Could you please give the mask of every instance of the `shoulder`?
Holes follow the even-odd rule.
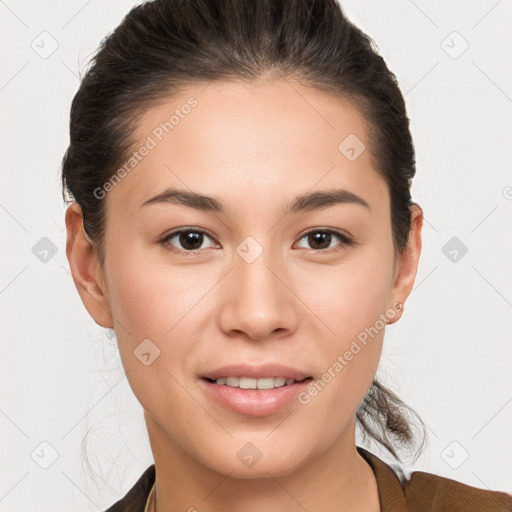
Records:
[[[410,509],[418,512],[449,511],[460,510],[466,512],[512,512],[512,495],[503,492],[476,488],[451,479],[420,471],[415,471],[401,483]]]
[[[125,495],[125,496],[112,505],[106,510],[103,512],[143,512],[145,507],[148,496],[155,479],[155,465],[151,464],[145,471]]]
[[[503,492],[476,488],[451,479],[422,471],[404,472],[399,465],[386,463],[374,454],[363,448],[358,446],[357,450],[373,469],[377,482],[381,507],[382,512],[512,512],[512,495]]]

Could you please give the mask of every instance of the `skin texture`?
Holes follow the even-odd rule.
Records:
[[[199,102],[107,195],[105,266],[101,269],[94,248],[84,235],[80,207],[74,202],[66,211],[67,253],[74,282],[90,315],[100,325],[115,330],[123,366],[132,389],[143,408],[156,468],[156,500],[158,512],[195,509],[202,511],[380,511],[376,483],[372,470],[356,451],[354,415],[370,386],[380,360],[384,328],[307,404],[295,403],[276,414],[255,418],[235,413],[211,401],[199,386],[198,375],[226,364],[276,362],[297,368],[318,379],[346,352],[357,335],[374,324],[397,301],[404,303],[413,287],[421,248],[422,210],[415,205],[408,249],[395,258],[392,247],[389,188],[371,165],[366,126],[358,110],[347,101],[285,80],[261,81],[248,84],[222,82],[195,85],[146,112],[137,125],[135,146],[139,148],[154,129],[192,96]],[[372,210],[348,203],[308,212],[283,214],[284,209],[299,194],[342,187],[364,198]],[[226,215],[170,204],[140,205],[169,186],[217,197],[227,205]],[[179,254],[187,249],[176,236],[163,245],[160,239],[181,227],[200,228],[207,231],[194,254]],[[351,247],[333,235],[323,246],[304,235],[316,228],[336,228],[357,242]],[[133,353],[144,339],[149,339],[160,349],[160,356],[146,367]],[[352,162],[337,147],[350,134],[355,134],[367,148]],[[250,235],[264,251],[250,264],[235,249]],[[236,453],[250,441],[263,455],[255,465],[246,468]],[[402,308],[389,323],[399,320]]]

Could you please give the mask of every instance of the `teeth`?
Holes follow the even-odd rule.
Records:
[[[295,379],[287,379],[283,377],[273,378],[260,378],[260,379],[245,377],[229,377],[225,378],[219,378],[214,382],[219,385],[227,385],[225,386],[246,389],[272,389],[276,387],[280,387],[294,383]]]

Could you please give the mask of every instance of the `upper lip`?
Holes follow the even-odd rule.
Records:
[[[310,375],[299,370],[279,364],[270,363],[261,365],[240,364],[223,366],[217,369],[206,372],[200,377],[215,380],[219,378],[232,377],[246,377],[257,378],[282,377],[295,380],[300,381],[310,376]]]

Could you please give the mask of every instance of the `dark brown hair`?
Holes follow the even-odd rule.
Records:
[[[395,256],[406,248],[411,225],[411,181],[415,174],[415,154],[404,102],[395,76],[388,68],[372,40],[346,18],[336,0],[153,0],[134,7],[115,30],[103,40],[88,69],[72,102],[70,117],[70,142],[62,162],[63,201],[76,201],[82,208],[84,228],[96,248],[100,264],[104,263],[104,229],[105,201],[94,192],[109,180],[133,149],[137,121],[144,112],[192,83],[213,81],[252,81],[262,78],[282,78],[349,100],[359,109],[367,124],[370,155],[375,169],[385,180],[390,191],[392,233]],[[426,431],[421,419],[394,394],[375,379],[355,415],[365,435],[380,443],[398,460],[397,446],[411,447],[417,440],[409,417],[414,416],[422,430],[420,452],[425,441]]]

